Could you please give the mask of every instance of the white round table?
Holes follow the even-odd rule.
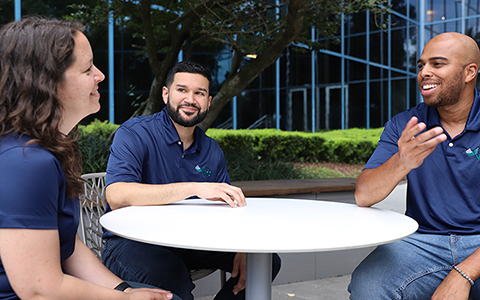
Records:
[[[115,210],[104,215],[100,220],[103,227],[118,236],[142,242],[166,246],[203,250],[247,253],[247,266],[246,299],[271,299],[271,253],[332,251],[368,247],[387,243],[404,238],[417,230],[418,224],[411,218],[394,212],[375,208],[362,208],[355,205],[333,202],[292,199],[258,198],[247,198],[247,207],[233,208],[222,202],[215,202],[202,199],[196,200],[185,200],[164,206],[132,206]]]

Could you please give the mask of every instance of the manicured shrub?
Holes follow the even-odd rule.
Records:
[[[232,181],[249,180],[264,180],[298,178],[305,178],[305,174],[293,164],[297,162],[333,162],[349,164],[362,164],[366,162],[376,148],[383,128],[369,130],[356,128],[352,129],[325,131],[314,133],[280,131],[273,129],[235,130],[209,129],[206,134],[216,140],[224,152],[228,168]],[[79,144],[83,163],[84,173],[106,172],[110,146],[113,138],[113,134],[119,126],[105,121],[96,120],[86,126],[79,125]]]
[[[234,130],[209,129],[206,134],[216,140],[224,151],[234,150],[238,154],[249,152],[254,156],[269,160],[287,160],[293,162],[318,162],[365,163],[374,151],[378,143],[383,128],[369,130],[356,128],[345,130],[336,130],[313,133],[279,131],[274,129]]]
[[[102,122],[96,119],[88,125],[78,125],[78,131],[79,135],[78,140],[80,151],[82,157],[83,173],[88,173],[105,172],[106,170],[109,154],[109,150],[112,140],[113,132],[120,126],[106,121]]]

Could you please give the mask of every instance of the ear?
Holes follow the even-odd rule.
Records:
[[[169,92],[167,87],[165,86],[163,86],[162,91],[162,97],[165,104],[167,104],[168,100],[168,92]]]
[[[207,105],[207,109],[209,109],[211,104],[212,96],[209,96]]]
[[[478,65],[474,63],[471,63],[465,67],[465,71],[466,75],[465,79],[465,83],[469,83],[473,81],[476,77],[478,73]]]

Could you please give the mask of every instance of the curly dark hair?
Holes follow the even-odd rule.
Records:
[[[75,44],[74,39],[76,35],[84,30],[84,26],[76,22],[36,17],[30,17],[20,21],[9,23],[0,29],[0,137],[12,133],[27,136],[32,140],[28,143],[37,143],[52,153],[61,163],[66,179],[66,196],[72,198],[77,197],[82,191],[82,183],[80,177],[82,170],[81,158],[76,137],[76,129],[67,136],[61,132],[59,128],[63,113],[63,109],[57,95],[57,86],[63,80],[66,70],[75,60],[73,53]]]

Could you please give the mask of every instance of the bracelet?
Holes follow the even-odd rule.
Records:
[[[127,288],[131,288],[131,286],[126,282],[124,281],[122,282],[115,287],[114,290],[122,291],[122,292],[126,290]]]
[[[474,281],[467,275],[456,266],[454,264],[453,268],[462,275],[465,279],[469,281],[469,282],[472,286],[474,285]]]

